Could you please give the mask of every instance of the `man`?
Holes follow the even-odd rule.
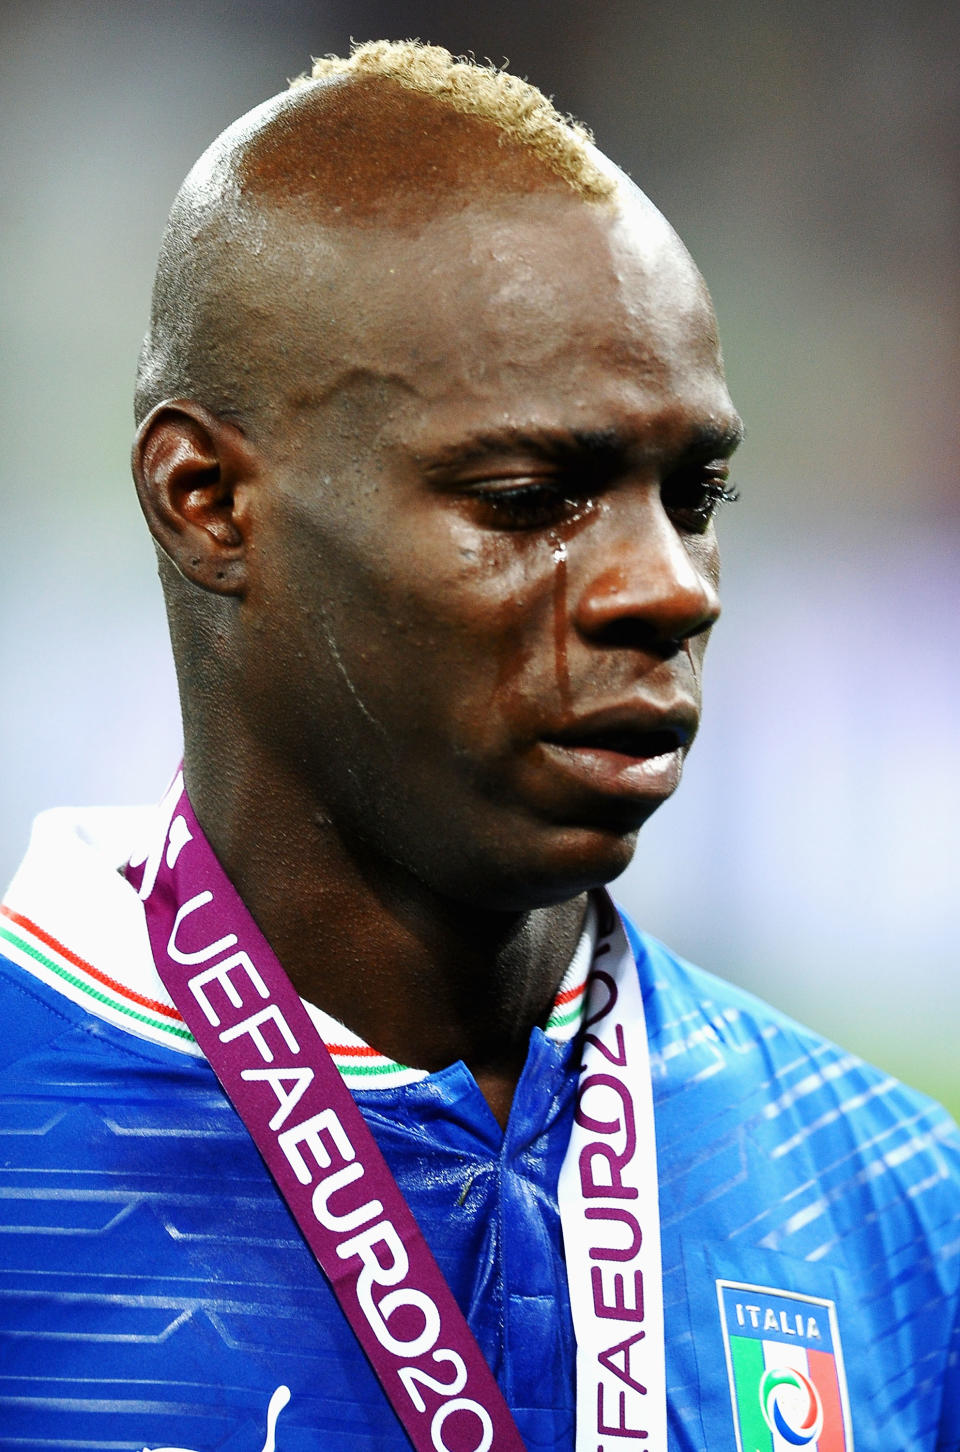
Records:
[[[159,811],[47,814],[4,903],[8,1223],[4,1299],[4,1443],[20,1447],[535,1448],[956,1448],[957,1139],[937,1107],[630,930],[629,942],[600,889],[629,862],[638,828],[674,788],[698,723],[700,664],[719,609],[715,521],[738,436],[707,292],[682,243],[634,186],[526,84],[412,44],[365,46],[244,117],[212,145],[180,189],[164,241],[138,383],[134,476],[158,552],[184,708],[185,764]]]

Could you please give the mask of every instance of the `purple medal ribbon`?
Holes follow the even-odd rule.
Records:
[[[149,939],[159,975],[256,1145],[417,1452],[523,1452],[523,1445],[508,1406],[385,1160],[297,992],[214,855],[183,789],[173,809],[159,860],[148,862],[141,886],[135,869],[127,869],[144,900]]]

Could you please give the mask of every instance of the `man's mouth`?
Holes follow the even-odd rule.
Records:
[[[638,760],[652,759],[684,750],[690,743],[697,729],[699,714],[695,701],[683,698],[663,704],[636,698],[578,713],[576,717],[561,724],[554,731],[546,730],[542,739],[549,744],[568,749],[605,752]]]
[[[539,737],[544,760],[565,801],[578,801],[582,810],[590,802],[606,801],[608,811],[615,801],[620,804],[616,810],[645,815],[673,792],[679,781],[685,753],[696,731],[699,716],[695,703],[685,700],[665,706],[634,700],[584,714]]]
[[[595,729],[579,731],[575,729],[544,738],[548,743],[570,749],[605,752],[637,760],[651,759],[671,754],[685,748],[693,733],[677,725],[658,729],[624,728]]]

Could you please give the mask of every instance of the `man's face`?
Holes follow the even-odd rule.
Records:
[[[289,391],[284,431],[256,496],[249,588],[241,607],[247,677],[244,711],[251,737],[344,837],[399,865],[445,895],[499,908],[526,908],[563,899],[616,875],[628,864],[638,827],[674,789],[699,717],[701,657],[716,614],[718,566],[712,515],[739,427],[723,379],[710,303],[691,263],[658,215],[635,201],[616,214],[547,192],[433,221],[417,235],[362,235],[343,260],[334,335],[305,280],[297,297],[297,386]]]

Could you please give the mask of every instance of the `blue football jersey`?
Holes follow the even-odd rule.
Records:
[[[406,1437],[234,1110],[155,985],[96,955],[55,908],[65,890],[49,875],[47,914],[16,881],[0,915],[0,1447],[87,1448],[373,1452],[408,1449]],[[960,1142],[940,1108],[741,992],[679,960],[651,938],[631,933],[649,1029],[657,1133],[670,1452],[757,1452],[801,1445],[817,1452],[956,1452],[960,1442],[957,1312],[960,1269]],[[569,1138],[577,1069],[577,986],[568,975],[547,1031],[534,1030],[506,1132],[502,1132],[464,1064],[430,1075],[403,1072],[345,1033],[331,1048],[497,1379],[530,1451],[573,1452],[575,1354],[556,1181]],[[126,887],[111,868],[99,905],[123,916]],[[92,934],[111,940],[110,916],[93,910]],[[794,1409],[807,1394],[818,1417]],[[636,1443],[610,1436],[605,1451]],[[84,911],[91,922],[91,890],[84,883]]]

